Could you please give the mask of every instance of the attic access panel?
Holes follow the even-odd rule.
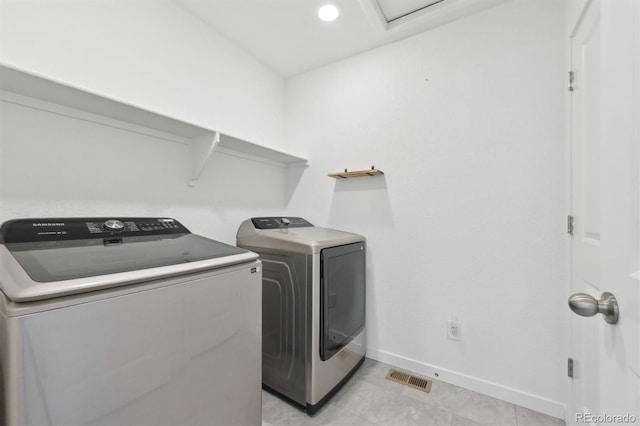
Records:
[[[373,0],[377,3],[387,23],[389,23],[406,16],[422,10],[439,3],[443,2],[445,0]]]

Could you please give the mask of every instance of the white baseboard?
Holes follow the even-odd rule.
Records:
[[[395,354],[370,347],[367,347],[366,357],[428,377],[458,386],[502,400],[520,406],[558,418],[564,419],[565,411],[565,404],[519,390],[449,370]],[[437,371],[438,377],[434,377]]]

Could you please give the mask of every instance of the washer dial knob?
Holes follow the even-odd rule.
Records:
[[[112,220],[108,220],[104,223],[103,228],[108,231],[115,232],[123,231],[125,226],[123,222],[119,220],[111,219]]]

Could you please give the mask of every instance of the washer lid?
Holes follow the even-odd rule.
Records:
[[[189,233],[167,237],[160,239],[148,236],[123,238],[116,243],[106,243],[97,239],[35,243],[15,243],[4,245],[33,281],[39,283],[60,281],[126,272],[172,265],[185,264],[203,260],[220,258],[244,253],[248,251]]]
[[[3,245],[0,245],[0,288],[11,300],[18,301],[42,299],[77,292],[189,273],[201,270],[218,268],[232,264],[254,260],[257,255],[236,247],[193,234],[174,220],[165,226],[157,226],[157,219],[120,219],[100,220],[74,219],[22,220],[5,223],[2,228]],[[105,223],[105,227],[98,230],[97,224]],[[108,229],[106,225],[118,230]]]

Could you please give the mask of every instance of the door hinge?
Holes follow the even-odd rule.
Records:
[[[568,91],[573,91],[574,89],[574,84],[573,86],[574,80],[574,73],[573,71],[569,71],[568,74]]]
[[[574,371],[573,369],[574,361],[572,358],[568,358],[567,370],[568,376],[568,377],[573,378],[574,376]]]
[[[568,215],[567,218],[567,232],[569,235],[573,235],[574,229],[574,218],[572,215]]]

